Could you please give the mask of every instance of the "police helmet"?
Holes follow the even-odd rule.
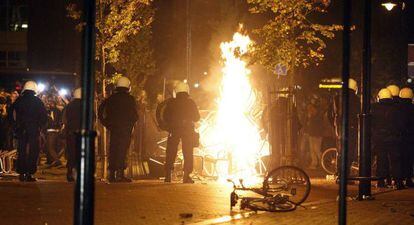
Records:
[[[116,83],[116,87],[119,87],[130,88],[131,84],[130,80],[126,77],[123,76],[119,78]]]
[[[394,97],[399,96],[400,88],[396,85],[388,85],[387,88],[391,93],[392,96]]]
[[[350,78],[348,82],[349,82],[348,85],[349,89],[354,90],[356,93],[358,89],[357,83],[354,79]]]
[[[403,88],[400,90],[399,97],[405,99],[412,99],[413,97],[413,90],[411,88],[405,87],[407,88]]]
[[[74,90],[73,94],[73,98],[76,99],[81,99],[81,95],[82,93],[81,88],[78,88]]]
[[[388,88],[384,88],[380,90],[378,94],[378,98],[379,100],[384,99],[390,99],[392,98],[392,94],[390,90]]]
[[[188,84],[183,82],[179,82],[175,87],[175,93],[184,92],[189,93],[189,88]]]
[[[27,91],[25,90],[34,91],[36,93],[38,91],[38,87],[36,82],[32,81],[27,81],[24,85],[22,92]]]

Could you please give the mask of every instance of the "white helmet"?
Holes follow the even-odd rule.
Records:
[[[30,90],[35,92],[36,94],[38,91],[38,87],[36,82],[32,81],[27,81],[24,85],[22,92],[27,91],[25,90]]]
[[[393,97],[399,96],[400,88],[396,85],[388,85],[386,88],[390,91]]]
[[[384,99],[390,99],[392,98],[392,94],[390,90],[386,88],[384,88],[380,90],[378,94],[378,98],[379,100]]]
[[[175,93],[184,92],[189,93],[189,88],[188,84],[183,82],[179,82],[175,87]]]
[[[414,91],[410,88],[406,88],[408,87],[404,88],[403,88],[400,90],[399,97],[403,99],[412,99],[414,95],[413,92]]]
[[[350,78],[348,82],[349,82],[348,85],[349,89],[354,90],[356,93],[358,88],[357,83],[354,79]]]
[[[123,76],[119,78],[116,83],[116,87],[119,87],[130,88],[131,84],[130,80],[126,77]]]
[[[76,99],[81,99],[81,95],[82,93],[81,88],[78,88],[74,90],[73,94],[73,98]]]

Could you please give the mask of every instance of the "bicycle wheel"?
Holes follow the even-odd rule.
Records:
[[[289,201],[276,198],[265,198],[261,199],[257,199],[251,200],[247,202],[247,208],[248,208],[255,211],[260,211],[279,212],[287,212],[292,211],[296,209],[296,205],[293,203]]]
[[[337,168],[337,164],[338,152],[336,148],[327,148],[323,153],[321,157],[321,165],[325,172],[331,175],[332,175],[336,174]]]
[[[263,189],[267,196],[275,196],[279,194],[283,196],[288,196],[288,200],[296,205],[299,205],[305,201],[310,193],[311,185],[309,177],[303,170],[297,167],[293,166],[281,166],[271,171],[266,177],[263,184]]]

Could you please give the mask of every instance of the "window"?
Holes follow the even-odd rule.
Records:
[[[0,51],[0,68],[22,68],[26,67],[26,58],[27,52],[17,51]]]
[[[27,29],[28,27],[28,8],[24,1],[10,0],[0,0],[0,31],[23,31]]]

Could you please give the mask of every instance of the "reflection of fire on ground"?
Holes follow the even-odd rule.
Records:
[[[251,41],[249,37],[240,33],[235,33],[231,42],[223,42],[220,46],[223,60],[222,77],[219,97],[216,100],[217,106],[217,110],[209,113],[200,123],[199,132],[200,132],[202,149],[207,154],[217,160],[216,167],[216,175],[223,180],[230,177],[248,179],[252,178],[259,174],[264,173],[265,167],[260,158],[269,154],[269,145],[267,141],[262,139],[258,122],[262,109],[257,93],[253,89],[249,80],[249,76],[251,72],[247,67],[247,63],[242,60],[242,56],[248,52],[250,47]]]

